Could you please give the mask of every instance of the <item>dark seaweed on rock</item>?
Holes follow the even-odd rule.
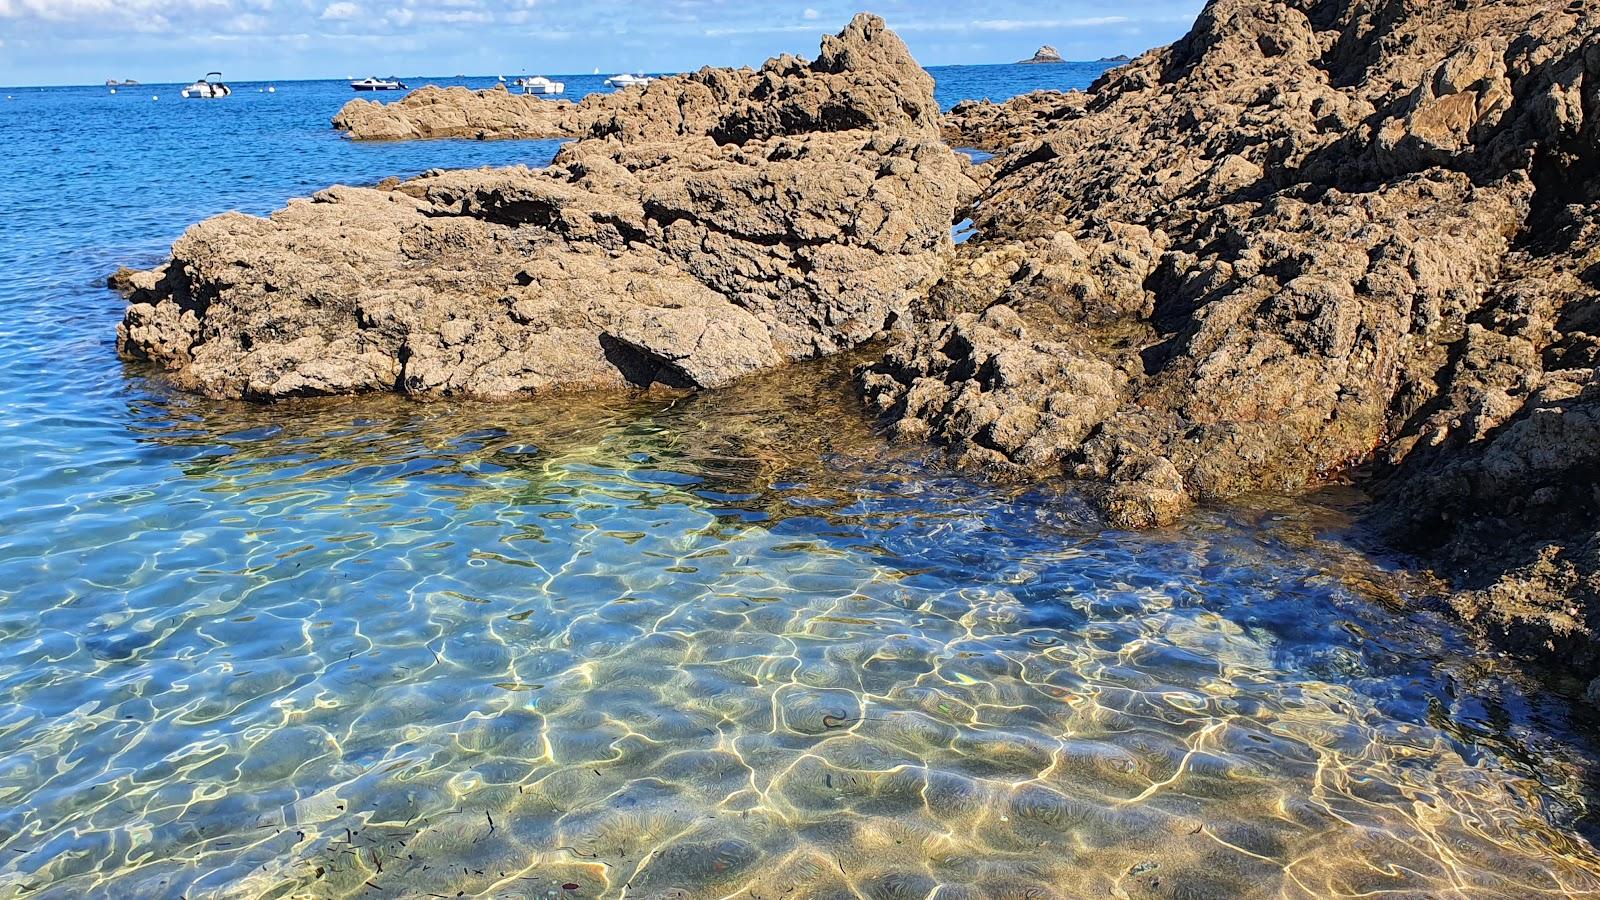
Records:
[[[1007,151],[980,169],[990,180],[971,213],[980,238],[962,246],[933,298],[944,314],[910,333],[859,378],[899,435],[944,443],[958,460],[1020,475],[1063,472],[1107,483],[1101,505],[1116,525],[1168,522],[1191,501],[1313,485],[1362,461],[1375,461],[1376,522],[1400,545],[1430,553],[1465,591],[1456,600],[1463,613],[1514,631],[1523,645],[1563,650],[1598,627],[1596,449],[1600,225],[1595,200],[1600,134],[1600,11],[1593,3],[1387,0],[1213,0],[1185,39],[1108,73],[1085,94],[1030,95],[1000,106],[968,103],[945,119],[947,141]],[[1600,661],[1588,649],[1567,658],[1592,675]]]

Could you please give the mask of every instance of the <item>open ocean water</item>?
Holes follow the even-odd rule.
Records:
[[[351,93],[343,82],[239,83],[226,101],[182,101],[177,87],[0,89],[6,175],[0,185],[0,897],[627,897],[631,898],[1472,897],[1580,896],[1600,892],[1600,859],[1592,845],[1593,724],[1423,603],[1427,588],[1353,548],[1345,496],[1202,510],[1171,530],[1104,532],[1067,485],[1003,487],[938,469],[921,448],[886,445],[844,387],[848,359],[794,367],[693,396],[568,398],[496,405],[358,398],[257,406],[181,396],[113,354],[122,303],[102,282],[118,264],[153,265],[188,224],[232,207],[259,214],[334,182],[368,183],[429,168],[547,162],[555,142],[350,144],[327,121]],[[936,68],[942,101],[1086,84],[1103,66]],[[600,78],[566,76],[570,97],[599,88]]]

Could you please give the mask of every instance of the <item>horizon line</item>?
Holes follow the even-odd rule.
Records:
[[[1059,63],[1001,62],[975,63],[955,63],[920,67],[931,73],[939,69],[1026,66],[1031,69],[1047,70],[1055,66],[1098,65],[1131,61],[1134,57],[1123,59],[1113,57],[1093,60],[1063,60]],[[223,79],[232,84],[276,84],[338,81],[349,82],[352,76],[327,76],[318,77]],[[51,83],[0,85],[0,90],[20,90],[62,88],[95,88],[124,87],[124,85],[109,85],[103,82],[84,83]],[[408,79],[497,79],[501,77],[512,78],[512,73],[501,72],[492,74],[432,75],[402,75],[390,74],[382,77]],[[759,70],[759,66],[703,66],[697,69],[674,72],[637,72],[656,77],[690,74],[704,68],[725,69],[749,68]],[[552,73],[545,76],[553,78],[578,78],[611,77],[619,72],[607,74],[601,73]],[[161,86],[184,86],[193,80],[162,81],[143,81],[127,87]],[[524,71],[515,73],[518,77],[530,74]]]

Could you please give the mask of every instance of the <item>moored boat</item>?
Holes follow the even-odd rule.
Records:
[[[564,93],[564,83],[555,81],[542,76],[518,78],[513,84],[521,88],[525,94],[548,95],[558,95]]]
[[[185,98],[214,99],[225,97],[231,95],[231,89],[221,81],[221,72],[212,71],[189,86],[181,90],[181,96]]]
[[[605,84],[610,87],[621,88],[647,84],[653,80],[651,77],[640,74],[628,74],[624,73],[606,79]]]
[[[392,76],[387,79],[380,79],[375,76],[370,76],[364,79],[350,81],[350,85],[353,90],[358,91],[404,90],[408,88],[404,83],[397,80]]]

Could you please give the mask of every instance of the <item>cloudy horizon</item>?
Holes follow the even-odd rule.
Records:
[[[836,31],[863,7],[884,16],[924,65],[1015,62],[1045,43],[1056,46],[1068,60],[1138,53],[1181,36],[1199,11],[1203,0],[1075,0],[1066,3],[996,0],[976,16],[954,5],[912,1],[736,3],[731,0],[673,0],[657,4],[603,0],[564,5],[548,0],[0,0],[0,85],[98,84],[108,78],[133,78],[147,83],[180,82],[217,68],[236,81],[349,77],[374,73],[412,75],[608,72],[625,70],[682,71],[705,65],[753,65],[782,52],[814,54],[818,35]]]

